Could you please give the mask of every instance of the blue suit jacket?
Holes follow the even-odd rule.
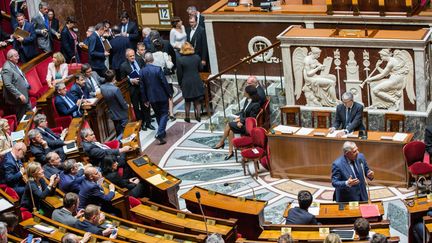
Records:
[[[87,99],[91,98],[90,93],[87,86],[85,84],[84,87],[81,87],[76,83],[72,85],[72,86],[68,93],[68,96],[76,103],[83,95],[85,99]]]
[[[50,195],[54,195],[55,193],[55,188],[53,187],[49,189],[47,184],[44,179],[40,179],[39,183],[40,183],[41,188],[39,188],[35,181],[29,181],[29,182],[26,186],[25,191],[21,199],[21,206],[30,210],[33,208],[32,196],[33,196],[34,202],[34,206],[38,209],[40,209],[41,205],[43,199]],[[32,195],[31,197],[30,190],[32,191]]]
[[[116,70],[120,68],[121,64],[125,61],[126,61],[125,52],[126,54],[126,49],[131,48],[130,42],[128,37],[121,36],[117,36],[110,40],[110,43],[112,48],[110,51],[111,64],[111,68]]]
[[[140,88],[141,92],[144,102],[156,103],[157,102],[167,102],[172,93],[170,89],[162,69],[158,66],[148,63],[145,67],[140,70]]]
[[[73,38],[69,31],[69,30],[65,25],[61,32],[61,51],[64,56],[67,63],[69,63],[70,62],[72,57],[76,55],[77,53],[75,53],[75,46],[74,48],[75,43]],[[80,53],[80,48],[78,44],[78,42],[76,46],[77,50],[78,54]]]
[[[360,103],[354,102],[350,112],[349,119],[347,123],[346,116],[346,108],[343,104],[339,104],[336,109],[335,120],[332,126],[336,128],[337,129],[343,129],[347,128],[348,132],[350,132],[360,130],[365,130],[362,119],[363,115],[363,107]],[[348,122],[348,127],[347,125]]]
[[[73,113],[78,110],[78,106],[75,104],[73,107],[69,108],[69,107],[65,100],[59,95],[58,94],[55,98],[55,105],[56,109],[60,116],[73,116]],[[73,101],[73,97],[69,96],[68,97]]]
[[[84,179],[81,184],[80,186],[80,190],[79,194],[80,202],[79,208],[85,208],[88,204],[92,204],[100,206],[106,205],[111,203],[111,199],[114,197],[115,193],[110,191],[108,194],[104,194],[104,192],[100,186],[96,183],[95,182]]]
[[[88,44],[89,64],[90,64],[92,68],[100,69],[104,69],[105,67],[105,63],[104,65],[105,60],[104,49],[101,39],[97,34],[95,31],[91,36],[88,37]]]
[[[43,138],[48,144],[49,147],[52,148],[59,148],[65,145],[64,141],[62,140],[61,140],[60,136],[56,134],[49,128],[45,128],[37,127],[36,129],[40,132]]]
[[[110,118],[115,121],[128,119],[128,106],[119,88],[113,84],[111,83],[103,83],[100,88],[102,95],[107,104],[109,110]]]
[[[62,172],[60,172],[60,178],[59,187],[64,193],[73,192],[78,194],[80,190],[80,185],[84,179],[86,177],[82,176],[84,175],[78,176],[79,175],[73,176],[69,174],[65,174],[62,170]]]
[[[5,155],[3,164],[4,178],[7,185],[13,188],[18,187],[23,187],[26,185],[23,180],[22,178],[22,174],[20,173],[20,169],[19,167],[23,166],[22,161],[20,160],[16,161],[12,155],[10,151]]]
[[[286,219],[286,224],[300,224],[304,225],[317,224],[317,221],[314,215],[313,215],[306,210],[303,209],[299,207],[295,207],[295,208],[290,209],[288,215]]]
[[[24,38],[23,42],[20,42],[16,40],[14,40],[13,45],[14,49],[19,50],[21,47],[23,51],[26,57],[26,58],[30,59],[37,55],[38,53],[35,42],[36,38],[36,33],[34,28],[32,24],[26,21],[24,24],[23,30],[24,30],[30,33],[29,37]]]
[[[103,229],[97,226],[86,220],[82,221],[82,222],[78,220],[73,227],[84,231],[89,232],[93,234],[102,235]]]
[[[336,202],[362,201],[368,201],[368,195],[366,189],[366,185],[364,176],[362,176],[363,172],[367,175],[369,171],[368,165],[365,158],[363,154],[359,153],[357,158],[355,162],[355,165],[360,175],[359,176],[360,184],[350,187],[345,184],[349,177],[355,178],[355,174],[351,168],[347,159],[345,156],[341,156],[334,161],[332,165],[332,184],[335,189]],[[361,164],[363,164],[363,171],[361,165]]]

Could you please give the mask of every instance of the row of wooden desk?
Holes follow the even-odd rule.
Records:
[[[370,184],[390,186],[397,186],[406,185],[407,179],[407,173],[402,149],[405,144],[412,140],[414,134],[408,133],[404,141],[387,141],[381,140],[381,136],[393,136],[397,133],[391,132],[368,131],[368,135],[367,139],[352,138],[331,138],[318,136],[314,136],[315,133],[327,134],[329,129],[315,129],[307,135],[290,135],[277,132],[268,134],[268,141],[271,153],[270,160],[270,172],[272,177],[279,178],[321,180],[330,181],[331,175],[331,163],[344,153],[342,151],[342,146],[345,141],[352,141],[356,143],[360,152],[365,155],[369,168],[375,172],[375,178]]]

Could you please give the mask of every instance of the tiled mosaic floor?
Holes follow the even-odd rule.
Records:
[[[201,186],[215,191],[238,196],[252,197],[253,193],[250,187],[254,188],[257,198],[269,201],[265,209],[265,221],[276,223],[285,223],[282,215],[287,203],[295,200],[298,190],[309,190],[313,195],[315,200],[321,202],[331,202],[333,193],[333,188],[329,182],[321,182],[271,178],[269,173],[263,169],[259,173],[259,178],[256,180],[249,175],[244,175],[240,163],[236,163],[235,157],[228,161],[223,161],[228,152],[227,148],[220,150],[215,150],[211,148],[221,137],[221,131],[211,132],[206,129],[207,125],[203,123],[195,123],[191,128],[184,132],[181,138],[171,142],[171,146],[165,150],[158,165],[182,180],[179,192],[179,196],[195,185]],[[400,199],[413,196],[413,191],[402,188],[371,186],[371,199],[379,199],[384,201],[386,210],[391,205],[393,215],[407,215]],[[388,216],[397,224],[396,229],[403,231],[394,233],[404,239],[406,232],[404,220],[400,220],[401,216],[395,217]],[[171,127],[181,126],[182,121],[178,119]],[[180,199],[180,208],[185,210],[185,203]],[[254,166],[250,165],[249,170],[253,171]]]

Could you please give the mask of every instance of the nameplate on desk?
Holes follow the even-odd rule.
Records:
[[[381,140],[389,141],[393,141],[393,136],[381,136],[380,139]]]
[[[216,192],[212,190],[208,190],[208,194],[210,195],[214,195],[213,196],[217,193]]]
[[[147,164],[147,161],[142,157],[138,158],[133,160],[133,161],[136,166],[139,167],[143,165]]]
[[[349,202],[349,205],[348,205],[350,209],[354,209],[359,207],[359,202],[357,201],[353,201]]]
[[[173,238],[173,235],[169,234],[164,234],[164,239],[167,240],[173,240],[174,236]]]
[[[145,229],[140,227],[137,228],[137,233],[145,234],[143,233],[145,233]]]
[[[121,142],[123,144],[128,143],[134,140],[136,136],[135,132],[134,134],[133,132],[131,135],[127,137],[122,139]]]
[[[34,222],[39,223],[41,222],[40,218],[36,216],[33,217]]]
[[[281,227],[281,235],[287,234],[291,234],[292,229],[290,228],[292,227]]]
[[[325,137],[326,135],[326,133],[322,132],[314,132],[313,134],[314,136]]]
[[[242,202],[245,202],[246,198],[244,197],[238,197],[238,200]]]
[[[151,205],[151,210],[156,211],[160,210],[159,209],[159,207],[154,205]]]
[[[357,138],[359,137],[355,134],[351,133],[347,135],[347,138]]]
[[[330,228],[319,228],[319,235],[322,236],[327,236],[330,232]]]
[[[177,214],[177,218],[184,219],[185,219],[186,215],[183,213],[178,212]]]
[[[120,223],[120,221],[116,220],[112,220],[112,225],[116,227],[119,227]]]
[[[207,225],[209,225],[214,226],[216,223],[216,221],[212,219],[207,219]]]
[[[428,201],[432,201],[432,194],[430,193],[428,194],[427,195],[427,199]]]
[[[87,242],[92,243],[96,243],[97,242],[97,238],[95,237],[91,237],[89,241]]]
[[[68,231],[63,227],[59,227],[59,232],[60,232],[64,234]]]

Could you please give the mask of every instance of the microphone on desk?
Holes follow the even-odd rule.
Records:
[[[256,196],[254,188],[249,185],[249,184],[243,182],[239,182],[237,183],[241,183],[245,185],[251,189],[253,194],[253,199],[255,200],[257,199]],[[228,182],[224,183],[224,185],[225,187],[229,185],[236,184],[232,182]]]
[[[205,214],[204,214],[200,198],[201,198],[200,192],[198,190],[195,194],[196,197],[198,202],[201,214],[203,217],[203,219],[204,223],[207,236],[209,236],[209,233],[207,224],[207,220]]]
[[[368,204],[371,204],[370,193],[369,185],[367,179],[368,179],[365,173],[364,168],[362,160],[360,163],[362,171],[362,173],[364,177],[365,182],[367,187],[368,199]]]

